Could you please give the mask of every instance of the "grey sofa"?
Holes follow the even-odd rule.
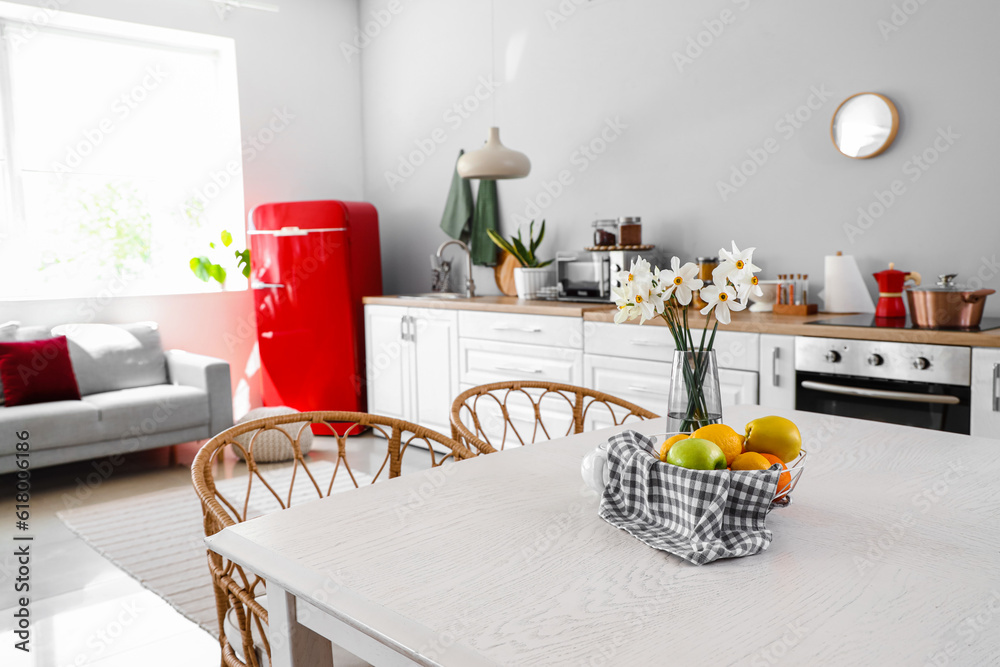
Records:
[[[73,461],[114,455],[209,438],[233,425],[230,373],[227,361],[176,350],[163,351],[156,323],[147,322],[124,325],[71,324],[54,327],[23,327],[16,323],[0,324],[0,341],[30,341],[66,334],[71,360],[82,397],[80,401],[59,401],[19,406],[0,406],[0,474],[16,470],[15,448],[17,433],[28,432],[31,469]]]

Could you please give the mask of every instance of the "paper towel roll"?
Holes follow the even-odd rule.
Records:
[[[853,256],[845,255],[825,256],[825,283],[823,296],[824,302],[824,311],[834,313],[875,313],[875,306],[869,293],[867,285]]]

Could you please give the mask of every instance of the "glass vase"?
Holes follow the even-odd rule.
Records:
[[[722,406],[718,370],[715,351],[685,351],[675,350],[673,360],[668,398],[667,432],[690,432],[709,424],[722,423]]]

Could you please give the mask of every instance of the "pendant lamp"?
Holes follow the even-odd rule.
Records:
[[[467,179],[496,180],[526,177],[530,172],[531,164],[529,159],[525,154],[508,148],[501,143],[497,126],[491,126],[487,140],[482,148],[464,154],[457,163],[457,170],[460,176]],[[494,0],[491,0],[491,59],[493,75],[496,79],[495,50],[495,9]],[[495,95],[491,102],[493,118],[495,123]]]

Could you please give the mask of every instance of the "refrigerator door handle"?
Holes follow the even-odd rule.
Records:
[[[253,281],[251,285],[251,289],[264,289],[283,288],[286,286],[284,284],[272,283],[266,283],[257,281]]]

